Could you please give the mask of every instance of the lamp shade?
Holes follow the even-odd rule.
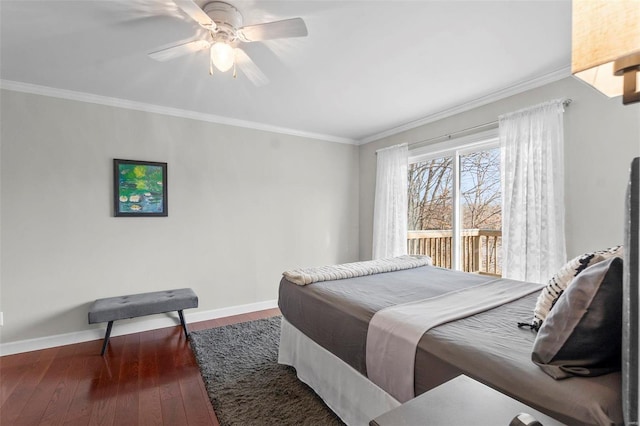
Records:
[[[622,58],[631,58],[640,57],[640,0],[573,0],[572,27],[572,74],[586,82],[610,97],[622,95],[624,86],[622,72],[618,69],[620,65],[614,68],[614,63]],[[637,79],[636,88],[640,87],[640,73],[634,73],[633,78]]]
[[[216,66],[216,68],[222,72],[228,71],[233,65],[235,60],[234,51],[232,47],[228,44],[224,42],[216,42],[211,46],[210,51],[210,55],[212,63]]]

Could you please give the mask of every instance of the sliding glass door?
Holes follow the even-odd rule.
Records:
[[[453,268],[452,257],[453,201],[453,173],[451,157],[439,157],[425,161],[410,164],[408,170],[409,179],[408,210],[408,254],[427,254],[432,257],[434,264],[447,268]]]
[[[425,254],[431,256],[436,266],[469,272],[499,276],[501,272],[501,219],[500,151],[495,142],[463,147],[432,155],[421,155],[411,161],[408,171],[408,254]]]

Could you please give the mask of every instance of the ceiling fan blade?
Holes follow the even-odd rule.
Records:
[[[263,86],[269,83],[269,79],[267,77],[243,50],[239,48],[235,48],[234,50],[236,62],[237,65],[240,69],[253,84],[258,87]]]
[[[204,28],[212,30],[216,28],[216,24],[194,1],[190,0],[174,0],[175,4],[194,20],[200,24]]]
[[[173,59],[184,55],[202,50],[208,48],[210,45],[210,43],[204,40],[197,40],[193,41],[163,49],[150,53],[149,54],[150,57],[158,61],[165,61]]]
[[[293,18],[284,20],[248,26],[242,27],[238,31],[242,40],[246,42],[250,42],[274,39],[294,37],[304,37],[308,35],[306,24],[302,18]]]

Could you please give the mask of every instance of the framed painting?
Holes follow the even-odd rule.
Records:
[[[114,159],[114,216],[118,217],[137,216],[153,216],[164,217],[168,216],[167,182],[167,163],[118,159]]]

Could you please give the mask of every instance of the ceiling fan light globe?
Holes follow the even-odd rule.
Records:
[[[211,46],[210,53],[211,61],[219,71],[224,72],[228,71],[234,64],[235,59],[234,52],[233,48],[229,44],[222,42],[216,42]]]

